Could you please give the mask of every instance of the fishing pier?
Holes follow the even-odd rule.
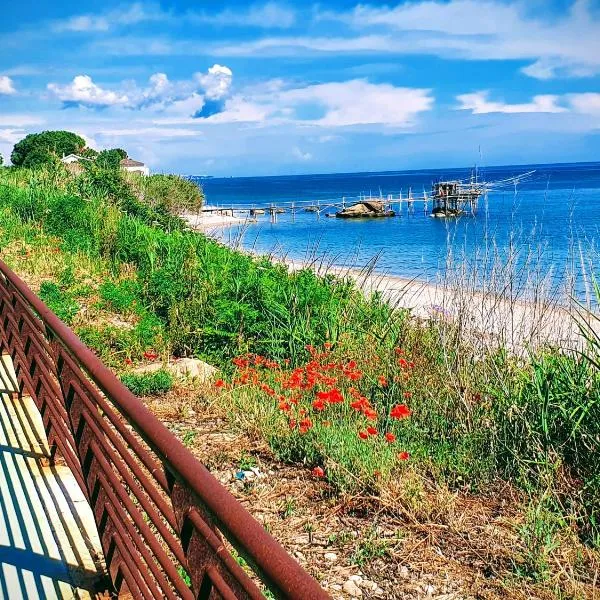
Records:
[[[509,188],[530,177],[536,171],[532,171],[516,176],[493,182],[479,181],[476,174],[468,180],[439,181],[432,184],[431,193],[425,190],[419,195],[414,195],[411,187],[407,193],[399,192],[384,194],[380,192],[378,196],[368,195],[348,196],[310,200],[267,202],[257,202],[249,205],[207,206],[203,208],[202,213],[214,213],[227,216],[236,216],[247,215],[247,220],[258,220],[259,216],[267,215],[272,223],[277,222],[279,214],[289,213],[294,222],[298,213],[314,213],[318,218],[324,217],[353,218],[369,218],[401,216],[405,206],[409,215],[418,212],[435,217],[448,218],[477,213],[479,200],[490,192]]]

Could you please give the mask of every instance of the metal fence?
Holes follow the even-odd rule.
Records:
[[[206,469],[44,304],[4,263],[0,260],[0,351],[12,357],[20,390],[34,399],[42,417],[49,443],[51,461],[60,456],[70,468],[92,507],[114,593],[148,599],[206,599],[263,598],[258,578],[275,597],[309,600],[329,598],[325,592]],[[237,552],[251,568],[243,568],[235,558]]]

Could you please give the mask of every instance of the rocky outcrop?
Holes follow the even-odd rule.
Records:
[[[337,218],[362,218],[385,217],[390,217],[395,216],[395,212],[387,209],[382,201],[372,200],[366,201],[366,200],[357,203],[335,214]]]

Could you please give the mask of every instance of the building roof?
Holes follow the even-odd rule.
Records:
[[[73,158],[79,161],[83,160],[87,160],[89,161],[91,159],[72,153],[71,154],[65,155],[64,154],[60,161],[64,161],[63,162],[68,159]]]
[[[120,165],[124,167],[133,167],[135,166],[142,167],[146,165],[142,162],[127,158],[120,160]]]

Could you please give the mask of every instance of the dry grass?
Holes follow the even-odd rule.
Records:
[[[560,532],[558,545],[549,554],[550,574],[547,580],[536,582],[517,574],[527,552],[520,531],[527,519],[526,497],[510,485],[499,482],[480,495],[451,492],[443,487],[436,487],[420,474],[412,471],[377,495],[337,495],[325,481],[314,478],[308,469],[277,462],[260,436],[250,436],[233,427],[210,386],[188,382],[179,385],[165,397],[145,399],[147,405],[284,546],[310,572],[328,589],[334,598],[348,598],[341,589],[350,576],[358,575],[378,586],[376,591],[363,588],[363,598],[437,598],[443,600],[470,598],[494,599],[507,598],[516,599],[596,598],[596,577],[600,570],[600,562],[596,553],[582,544],[568,527]],[[239,481],[235,477],[242,463],[254,463],[262,475],[251,481]],[[336,561],[324,558],[331,553],[336,554]]]

